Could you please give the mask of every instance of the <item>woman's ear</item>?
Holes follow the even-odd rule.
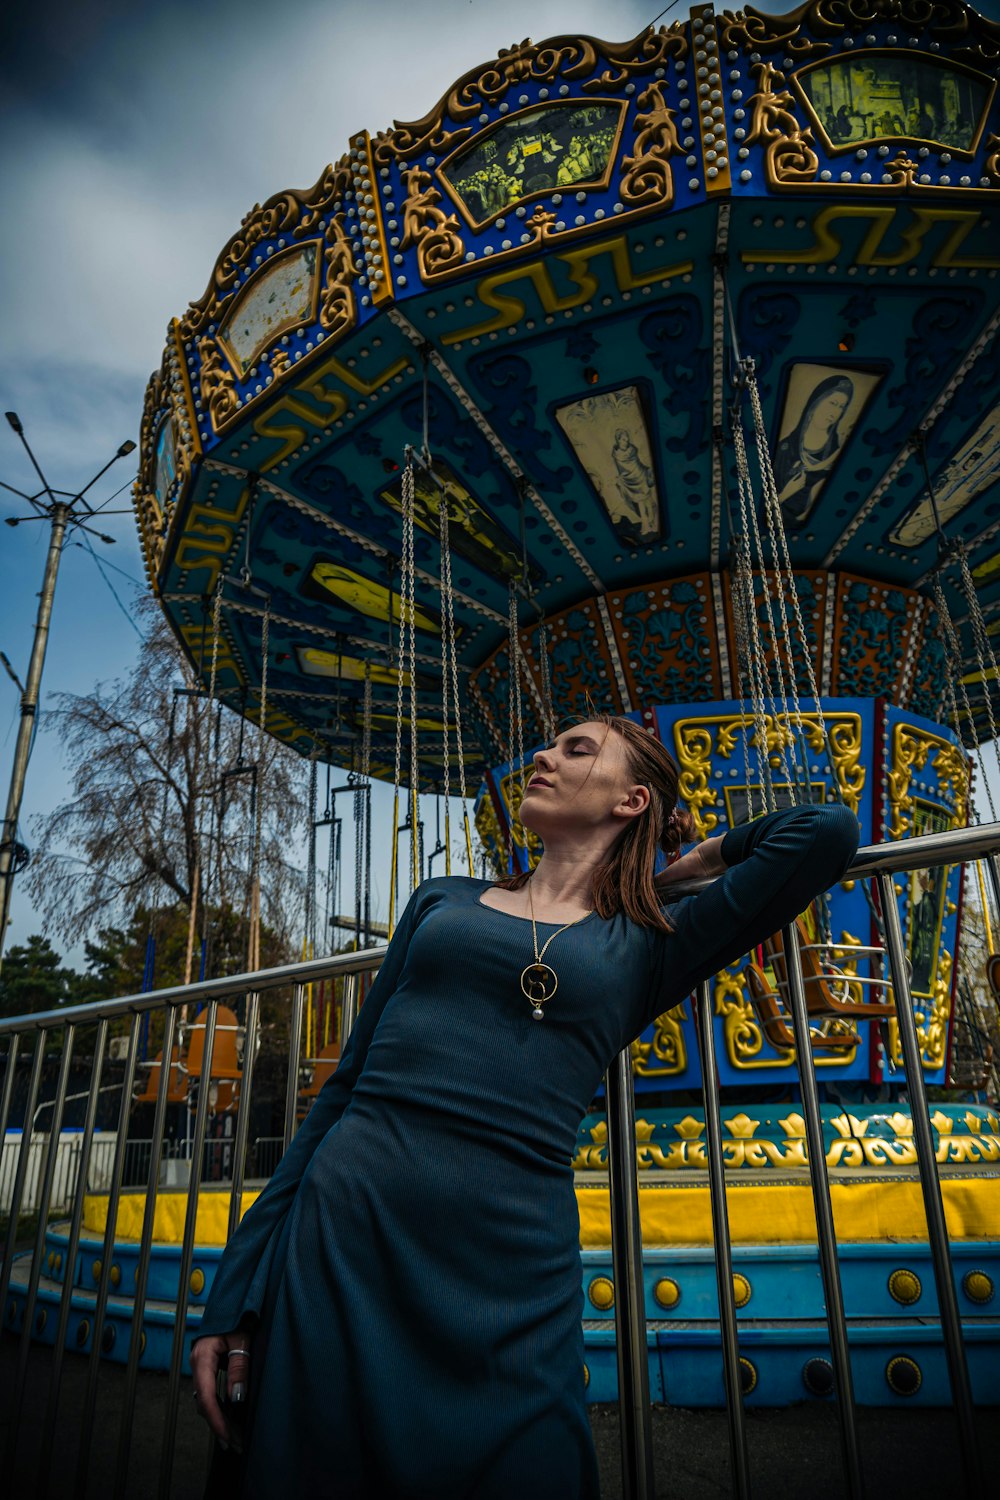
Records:
[[[625,818],[632,818],[644,812],[650,806],[651,796],[648,787],[643,784],[635,784],[629,788],[627,794],[614,810],[615,814]]]

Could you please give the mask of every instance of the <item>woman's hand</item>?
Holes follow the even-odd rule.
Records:
[[[721,851],[724,835],[700,842],[672,863],[654,879],[657,890],[676,881],[710,879],[720,875],[728,868],[722,858]]]
[[[226,1420],[220,1400],[220,1392],[224,1390],[227,1401],[237,1406],[246,1401],[249,1378],[251,1334],[247,1332],[234,1332],[223,1335],[206,1336],[197,1340],[192,1347],[191,1362],[194,1385],[194,1398],[197,1411],[204,1418],[222,1446],[227,1448],[240,1441]]]

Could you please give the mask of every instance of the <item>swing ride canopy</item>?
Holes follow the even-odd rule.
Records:
[[[813,0],[785,16],[695,6],[688,17],[619,44],[579,36],[518,44],[461,77],[421,119],[372,135],[362,128],[310,190],[281,192],[252,209],[219,257],[205,293],[170,325],[162,365],[148,384],[135,503],[152,587],[204,681],[215,654],[219,697],[251,718],[260,713],[262,595],[268,596],[267,730],[301,751],[348,767],[357,759],[365,670],[373,682],[372,773],[393,774],[403,475],[406,448],[429,449],[434,475],[415,469],[414,609],[421,785],[439,784],[442,617],[437,509],[448,504],[461,702],[473,775],[507,757],[507,612],[510,581],[521,584],[519,625],[528,669],[525,745],[537,742],[546,648],[558,713],[597,703],[617,711],[735,699],[741,694],[730,574],[737,474],[729,409],[737,357],[752,356],[808,645],[793,663],[798,692],[809,694],[808,657],[823,698],[883,698],[915,715],[941,720],[948,661],[930,591],[942,548],[926,477],[947,539],[965,545],[988,631],[1000,629],[1000,242],[992,218],[1000,206],[1000,28],[955,0]],[[941,577],[958,628],[975,738],[988,733],[982,665],[953,551]],[[220,633],[213,652],[213,596],[221,590]]]

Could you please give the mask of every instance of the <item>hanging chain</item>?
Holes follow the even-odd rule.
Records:
[[[751,690],[754,706],[755,735],[761,772],[761,789],[767,811],[774,811],[776,805],[771,778],[765,707],[765,659],[753,583],[753,570],[748,528],[751,523],[757,533],[754,501],[749,480],[749,470],[742,426],[738,412],[734,412],[732,431],[737,464],[737,487],[741,521],[740,543],[743,559],[743,585],[745,616],[749,626],[750,640]],[[779,755],[789,781],[791,777],[784,756],[780,724],[776,723]],[[761,564],[761,586],[767,600],[767,581]]]
[[[459,794],[462,803],[464,829],[469,877],[474,875],[471,833],[468,814],[463,727],[456,644],[456,632],[454,616],[454,597],[450,541],[450,519],[447,515],[446,496],[442,496],[442,509],[445,513],[442,528],[442,571],[445,633],[447,637],[450,680],[450,697],[454,714],[454,739],[458,762]],[[446,859],[447,867],[450,874],[450,844]],[[446,801],[446,823],[449,822]],[[450,769],[446,769],[446,777],[450,777]]]
[[[318,762],[314,756],[310,759],[307,809],[308,821],[306,909],[305,916],[305,933],[308,957],[316,956],[316,854],[317,850],[316,829],[316,820],[318,789]]]
[[[518,635],[517,606],[516,590],[512,581],[509,591],[508,689],[509,713],[508,739],[510,750],[509,768],[510,844],[510,857],[513,861],[514,823],[520,821],[520,805],[524,795],[525,781],[523,738],[523,713],[520,674],[520,651]],[[514,757],[515,746],[517,756],[518,776],[515,786]]]
[[[732,600],[734,617],[738,680],[742,721],[740,738],[747,798],[747,821],[753,821],[755,816],[752,784],[750,768],[748,727],[754,711],[754,696],[752,677],[753,668],[751,659],[745,610],[746,605],[742,558],[739,549],[739,544],[734,536],[731,573],[733,586]],[[750,711],[747,710],[744,686],[749,689]],[[761,781],[762,811],[767,809],[763,799],[763,779]]]
[[[754,366],[750,360],[748,386],[756,436],[758,460],[761,476],[766,518],[780,585],[782,570],[785,576],[785,602],[790,599],[821,738],[828,753],[831,778],[838,784],[832,755],[830,749],[810,643],[807,636],[775,482]],[[788,657],[789,677],[797,726],[801,738],[803,729],[795,672],[795,655],[788,628],[787,611],[783,603],[782,616],[784,635]],[[804,745],[806,789],[810,792],[808,759]]]
[[[957,551],[963,587],[969,607],[979,670],[983,686],[992,742],[997,743],[997,726],[993,706],[993,694],[991,684],[995,690],[1000,672],[988,634],[964,546],[958,546]]]
[[[946,692],[950,693],[953,706],[956,735],[963,748],[968,748],[965,733],[959,714],[953,686],[957,686],[965,716],[972,739],[972,749],[980,769],[981,777],[986,793],[992,821],[997,822],[995,805],[982,754],[982,749],[976,739],[970,702],[963,678],[961,646],[947,604],[938,569],[933,576],[932,591],[938,614],[938,622],[946,653]],[[990,712],[991,726],[995,730]]]
[[[448,491],[439,491],[438,498],[439,509],[440,581],[444,618],[441,638],[443,787],[447,819],[448,800],[450,793],[450,738],[449,707],[451,670],[449,654],[449,605],[451,601],[449,558],[450,548],[448,504]],[[446,851],[446,871],[450,874],[450,846]]]
[[[262,661],[259,718],[257,787],[252,868],[254,875],[259,883],[262,840],[264,773],[266,734],[270,607],[268,602],[262,615],[261,636],[261,647]]]
[[[552,692],[551,673],[548,651],[548,627],[544,619],[539,623],[538,642],[542,704],[543,731],[547,743],[551,743],[556,737]]]

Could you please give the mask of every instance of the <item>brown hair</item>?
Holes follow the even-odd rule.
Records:
[[[675,856],[682,843],[694,837],[693,817],[678,803],[679,767],[659,739],[626,717],[596,714],[575,722],[602,722],[623,739],[630,776],[648,788],[651,801],[644,812],[630,820],[623,834],[612,847],[607,861],[594,870],[591,894],[594,909],[605,919],[621,912],[636,924],[664,931],[673,930],[663,910],[653,882],[657,850]],[[530,876],[525,871],[496,882],[501,889],[521,889]]]

